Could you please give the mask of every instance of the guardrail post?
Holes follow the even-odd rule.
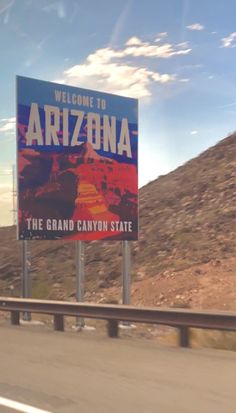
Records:
[[[179,329],[179,345],[182,347],[188,347],[190,346],[189,333],[189,328],[185,326],[180,326]]]
[[[117,338],[119,334],[118,321],[119,320],[108,320],[107,322],[107,326],[108,336],[112,338]]]
[[[11,324],[14,325],[19,325],[20,323],[20,312],[18,311],[11,311]]]
[[[57,331],[64,331],[64,316],[61,314],[54,314],[54,330]]]

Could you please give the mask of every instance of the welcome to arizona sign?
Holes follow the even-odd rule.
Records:
[[[89,90],[17,76],[17,123],[18,189],[18,239],[62,239],[95,240],[99,239],[136,240],[138,235],[138,195],[137,150],[138,133],[137,120],[138,104],[137,100]]]

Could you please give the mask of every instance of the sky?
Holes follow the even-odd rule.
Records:
[[[139,99],[139,187],[167,173],[204,151],[235,130],[236,92],[236,0],[39,0],[0,0],[0,209],[0,226],[12,224],[12,166],[15,162],[16,75],[24,76],[102,91]]]

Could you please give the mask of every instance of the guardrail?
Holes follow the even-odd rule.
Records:
[[[118,321],[127,322],[156,324],[170,326],[179,329],[179,345],[185,347],[189,347],[189,328],[211,329],[229,331],[236,331],[236,313],[224,312],[196,311],[192,311],[184,309],[166,309],[143,307],[136,307],[124,305],[98,304],[56,301],[51,301],[31,299],[11,298],[0,297],[0,311],[7,311],[11,312],[11,323],[15,325],[20,325],[20,312],[29,312],[53,315],[54,319],[54,329],[60,331],[64,331],[64,316],[70,316],[95,319],[102,319],[108,321],[108,333],[110,337],[114,337],[118,335]]]

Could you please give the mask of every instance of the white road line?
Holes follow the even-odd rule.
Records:
[[[0,397],[0,407],[1,405],[11,409],[15,410],[19,412],[28,413],[53,413],[45,410],[39,409],[35,407],[21,403],[17,402],[16,401]]]

